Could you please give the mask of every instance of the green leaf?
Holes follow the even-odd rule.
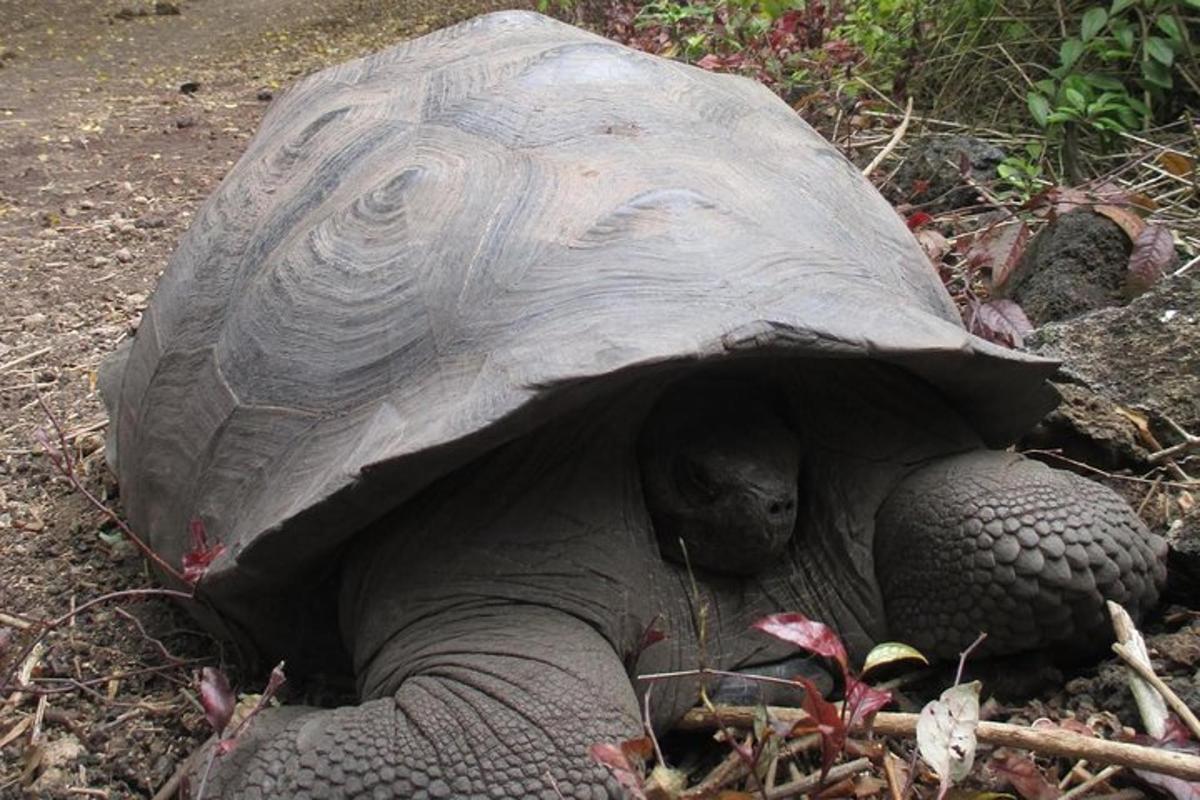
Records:
[[[928,665],[928,660],[919,651],[907,644],[896,642],[885,642],[877,645],[868,653],[861,671],[864,674],[880,666],[906,660],[914,660]]]
[[[1105,91],[1122,93],[1126,90],[1124,84],[1119,80],[1110,76],[1102,75],[1095,73],[1088,73],[1084,75],[1084,79],[1092,86]]]
[[[1064,93],[1065,97],[1070,104],[1076,109],[1083,111],[1088,105],[1086,97],[1080,92],[1071,88],[1067,88]]]
[[[1185,40],[1179,26],[1178,21],[1174,15],[1163,15],[1156,18],[1156,26],[1163,32],[1175,43],[1182,45]]]
[[[1130,7],[1133,6],[1136,0],[1113,0],[1112,4],[1109,11],[1109,16],[1115,16],[1121,13]]]
[[[1077,118],[1077,114],[1070,109],[1062,108],[1053,112],[1048,115],[1047,120],[1050,124],[1064,123],[1073,120]]]
[[[1166,89],[1172,88],[1173,84],[1172,76],[1168,67],[1157,61],[1153,60],[1147,60],[1142,62],[1142,70],[1143,78],[1151,84]]]
[[[1043,79],[1038,81],[1034,82],[1033,86],[1042,94],[1052,96],[1056,93],[1057,87],[1057,82],[1052,79]]]
[[[1132,26],[1126,23],[1122,23],[1121,25],[1113,24],[1113,33],[1121,47],[1126,51],[1132,52],[1134,46],[1135,32]]]
[[[1108,18],[1108,13],[1102,7],[1092,7],[1085,12],[1082,18],[1080,38],[1084,43],[1090,40],[1106,25]]]
[[[1151,36],[1147,38],[1145,43],[1146,51],[1150,57],[1164,66],[1169,67],[1173,63],[1174,57],[1174,51],[1166,40],[1155,36]]]
[[[1200,10],[1200,0],[1184,0],[1184,3],[1194,9]]]
[[[1078,39],[1070,38],[1063,41],[1060,50],[1060,58],[1061,64],[1064,69],[1068,69],[1073,66],[1082,54],[1084,50],[1084,44]]]
[[[1050,104],[1047,98],[1040,94],[1031,92],[1027,96],[1027,101],[1030,112],[1039,126],[1046,127],[1047,123],[1047,119],[1050,112]]]

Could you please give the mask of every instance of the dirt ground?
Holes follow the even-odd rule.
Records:
[[[132,331],[168,256],[198,207],[243,149],[273,94],[295,77],[487,10],[525,5],[494,0],[339,0],[317,3],[305,0],[0,0],[0,382],[0,666],[24,649],[31,620],[52,618],[107,592],[153,586],[140,558],[103,517],[56,475],[36,443],[35,430],[49,427],[39,396],[57,418],[74,450],[81,479],[101,498],[114,494],[102,454],[105,415],[95,388],[96,370],[106,354]],[[104,604],[51,637],[28,664],[49,695],[20,697],[0,688],[0,796],[151,797],[208,731],[190,683],[195,668],[217,662],[218,647],[164,600]]]
[[[47,410],[63,429],[83,484],[101,500],[115,503],[115,490],[103,462],[104,413],[96,389],[96,372],[105,355],[132,332],[173,246],[202,202],[243,150],[272,96],[295,77],[487,10],[530,5],[499,0],[78,0],[0,0],[0,386],[0,685],[7,665],[24,652],[36,620],[52,619],[109,592],[154,586],[142,560],[109,520],[59,476],[37,442],[38,430],[54,432]],[[0,686],[0,797],[152,798],[209,731],[193,685],[193,674],[203,665],[220,665],[252,693],[260,676],[241,676],[220,658],[220,647],[164,599],[103,604],[72,619],[28,657],[24,679],[36,678],[43,694],[22,694]],[[1073,694],[1103,709],[1122,701],[1120,675],[1078,686]]]

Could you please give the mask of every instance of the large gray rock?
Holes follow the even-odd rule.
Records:
[[[1166,280],[1125,307],[1102,309],[1074,319],[1044,326],[1026,341],[1033,352],[1063,361],[1057,380],[1065,401],[1021,442],[1026,446],[1059,448],[1067,456],[1106,470],[1149,468],[1149,447],[1125,411],[1143,413],[1158,444],[1166,448],[1182,440],[1172,422],[1193,434],[1200,433],[1200,275]],[[1160,508],[1147,507],[1156,514],[1170,546],[1168,599],[1195,608],[1200,602],[1200,511],[1187,509],[1187,496],[1171,491]],[[1177,461],[1188,475],[1200,476],[1199,451],[1189,459],[1183,455]]]
[[[1066,321],[1044,325],[1027,340],[1027,350],[1064,362],[1056,382],[1084,387],[1093,394],[1130,409],[1143,409],[1148,414],[1152,430],[1164,447],[1180,439],[1165,419],[1169,418],[1192,433],[1200,429],[1200,277],[1186,275],[1176,279],[1168,279],[1124,307],[1106,308]]]
[[[1058,217],[1039,232],[1024,252],[1015,270],[1003,288],[1003,294],[1017,301],[1035,326],[1078,316],[1085,313],[1126,302],[1125,287],[1132,244],[1128,236],[1115,222],[1089,210],[1078,210]]]

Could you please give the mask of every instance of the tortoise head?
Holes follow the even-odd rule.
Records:
[[[790,540],[796,523],[799,474],[799,440],[785,423],[776,398],[768,388],[733,376],[703,376],[685,379],[668,388],[648,416],[639,438],[639,457],[645,501],[664,557],[681,563],[685,557],[694,566],[722,573],[751,574],[775,564]]]

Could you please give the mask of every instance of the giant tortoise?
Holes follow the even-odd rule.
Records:
[[[640,673],[708,664],[741,671],[776,663],[790,652],[748,628],[763,613],[799,610],[837,627],[854,652],[893,638],[948,658],[985,630],[993,656],[1035,648],[1071,650],[1103,636],[1105,598],[1140,613],[1157,600],[1165,547],[1109,489],[1002,450],[1055,402],[1046,380],[1055,365],[972,337],[905,225],[848,161],[762,86],[643,54],[529,12],[494,13],[305,78],[273,104],[247,151],[202,209],[173,256],[131,347],[113,360],[103,381],[111,416],[110,450],[130,522],[169,563],[184,555],[193,518],[224,548],[199,586],[210,624],[250,655],[332,668],[341,657],[355,675],[361,704],[328,710],[289,706],[264,713],[208,780],[219,797],[609,797],[620,790],[587,755],[589,745],[638,732]],[[656,725],[667,725],[695,701],[695,683],[660,684],[651,703]],[[652,626],[668,638],[641,648]]]

